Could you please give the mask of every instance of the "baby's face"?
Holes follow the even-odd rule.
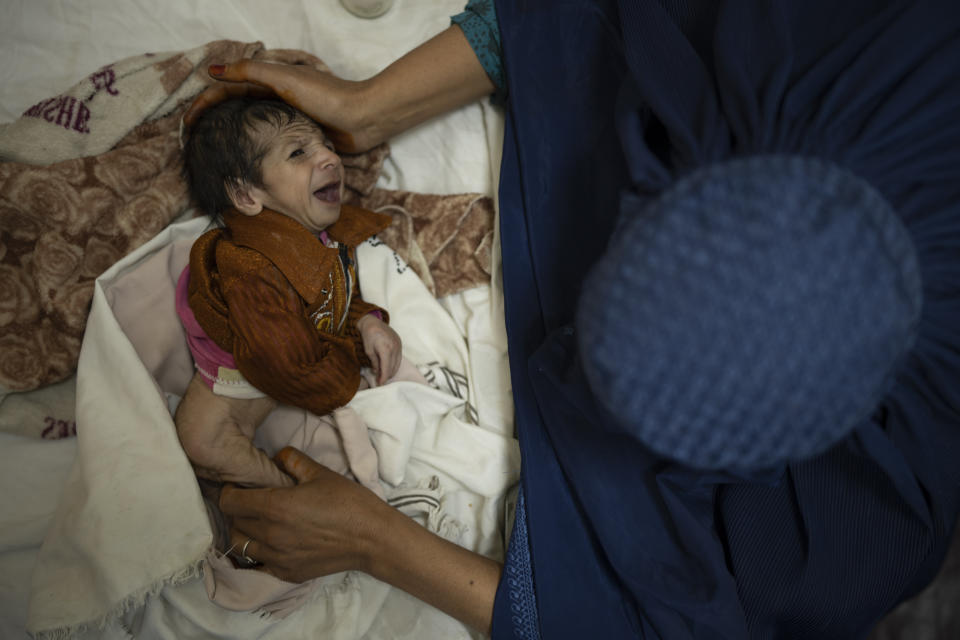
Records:
[[[263,124],[257,134],[261,136],[267,150],[261,164],[263,181],[265,189],[260,192],[264,206],[295,219],[314,233],[318,233],[339,219],[343,189],[343,164],[319,126],[303,118],[299,118],[279,129]]]

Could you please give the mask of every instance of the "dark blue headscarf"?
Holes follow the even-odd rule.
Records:
[[[518,431],[523,457],[523,497],[495,610],[494,637],[625,638],[860,637],[891,607],[929,582],[943,557],[960,505],[960,243],[960,6],[956,2],[796,1],[519,0],[497,3],[509,97],[500,197],[506,314]],[[894,209],[914,244],[924,297],[914,343],[879,405],[847,436],[821,455],[772,470],[700,472],[655,454],[598,405],[583,373],[574,318],[586,275],[604,253],[612,234],[682,179],[718,162],[770,154],[809,158],[829,163],[869,183]]]

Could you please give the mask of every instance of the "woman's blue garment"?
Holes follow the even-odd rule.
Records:
[[[930,581],[943,558],[960,505],[960,175],[960,8],[955,2],[803,1],[513,0],[496,3],[509,101],[499,197],[507,324],[518,433],[523,456],[522,501],[495,607],[494,638],[861,638],[884,613]],[[917,341],[881,406],[854,433],[820,456],[785,468],[734,474],[696,472],[656,456],[640,443],[617,431],[591,396],[579,362],[573,319],[585,275],[603,251],[620,218],[634,216],[675,181],[702,166],[739,156],[770,153],[814,156],[841,166],[874,185],[897,211],[916,245],[924,297]]]

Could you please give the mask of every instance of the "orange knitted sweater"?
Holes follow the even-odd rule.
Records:
[[[250,383],[274,399],[323,415],[348,403],[359,387],[361,366],[370,366],[355,323],[369,312],[380,311],[385,322],[389,320],[386,311],[362,300],[357,284],[356,245],[389,225],[391,217],[344,204],[339,220],[325,230],[336,246],[327,246],[293,218],[267,209],[252,217],[234,211],[224,214],[225,227],[206,232],[192,246],[190,260],[189,304],[199,324],[216,344],[233,355],[239,370]]]

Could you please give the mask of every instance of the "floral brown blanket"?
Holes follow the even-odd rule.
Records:
[[[305,64],[328,72],[321,60],[298,50],[267,50],[262,44],[216,41],[189,51],[135,56],[98,69],[65,92],[32,105],[16,122],[0,126],[0,354],[0,397],[10,391],[28,391],[63,379],[75,371],[96,276],[190,209],[187,192],[181,173],[179,137],[181,116],[191,98],[209,82],[205,69],[209,63],[249,58]],[[475,194],[444,196],[382,190],[375,187],[389,149],[383,145],[364,154],[344,157],[349,202],[393,214],[396,223],[380,237],[421,277],[436,297],[488,282],[494,214],[491,199]]]

